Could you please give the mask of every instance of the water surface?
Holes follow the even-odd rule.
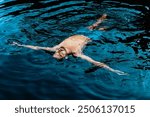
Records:
[[[67,2],[63,0],[0,0],[0,59],[0,99],[150,99],[150,35],[150,26],[149,22],[150,12],[150,6],[146,1],[138,2],[132,1],[128,3],[124,0],[120,1],[108,0],[99,1],[73,0]],[[85,54],[97,60],[105,63],[112,67],[126,72],[130,74],[129,76],[120,76],[103,69],[94,67],[89,63],[78,58],[74,58],[70,56],[67,60],[59,61],[55,60],[52,56],[52,53],[47,53],[42,51],[38,51],[12,46],[9,44],[13,41],[21,43],[42,46],[47,46],[51,47],[59,43],[76,32],[79,28],[88,26],[98,19],[103,13],[108,13],[108,18],[101,26],[105,26],[108,28],[100,39],[89,44],[84,50]]]

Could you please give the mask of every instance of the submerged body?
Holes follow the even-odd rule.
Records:
[[[93,40],[95,40],[99,39],[102,34],[102,30],[106,29],[104,28],[100,28],[97,30],[95,30],[101,22],[105,19],[107,15],[105,14],[97,20],[97,22],[90,26],[86,28],[81,29],[76,32],[78,33],[74,35],[67,38],[59,44],[53,47],[42,47],[29,45],[25,45],[19,44],[15,42],[14,41],[12,45],[15,45],[32,49],[37,50],[43,50],[55,52],[53,56],[54,58],[58,59],[62,59],[68,56],[68,55],[72,55],[76,57],[79,57],[95,65],[96,66],[104,68],[110,71],[118,74],[119,75],[126,75],[128,74],[118,70],[116,70],[103,63],[96,61],[93,59],[83,54],[82,51],[84,47],[89,42]]]

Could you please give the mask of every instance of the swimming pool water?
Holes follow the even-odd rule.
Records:
[[[150,26],[149,22],[150,10],[149,2],[143,1],[131,1],[127,3],[125,0],[105,0],[101,1],[89,0],[72,0],[67,2],[63,0],[1,0],[0,3],[0,68],[0,99],[150,99],[150,35]],[[104,62],[113,68],[129,73],[129,76],[120,76],[106,70],[92,66],[91,64],[83,60],[69,56],[69,58],[62,61],[57,61],[52,57],[52,53],[48,53],[41,51],[36,51],[24,48],[22,48],[10,45],[11,42],[15,41],[24,44],[28,44],[42,46],[47,46],[51,47],[58,44],[66,38],[74,34],[77,30],[90,25],[105,12],[108,16],[108,19],[101,24],[101,27],[106,26],[107,30],[103,32],[103,34],[100,39],[89,43],[84,50],[84,53],[98,61]]]

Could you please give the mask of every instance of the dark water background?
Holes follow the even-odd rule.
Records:
[[[105,0],[101,1],[89,0],[71,0],[67,2],[64,0],[0,0],[0,99],[150,99],[150,24],[149,20],[150,14],[150,2],[141,0],[126,2],[126,0]],[[74,34],[76,30],[83,26],[87,26],[93,23],[97,19],[104,13],[108,13],[108,19],[101,25],[108,27],[108,29],[100,40],[92,42],[85,48],[84,53],[99,61],[105,62],[107,64],[112,67],[129,73],[129,76],[120,76],[103,69],[96,68],[89,63],[78,58],[70,57],[66,60],[59,62],[53,58],[51,53],[46,53],[42,51],[36,51],[9,45],[12,41],[16,41],[25,44],[44,46],[54,46],[73,34]]]

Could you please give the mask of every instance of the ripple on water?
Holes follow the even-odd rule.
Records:
[[[3,99],[148,99],[150,98],[149,85],[148,87],[150,77],[149,70],[150,66],[149,59],[150,40],[149,33],[149,20],[146,19],[149,17],[149,9],[147,5],[145,6],[141,4],[130,4],[118,1],[105,0],[101,3],[97,3],[92,1],[67,1],[47,0],[32,1],[24,0],[6,0],[4,1],[0,1],[0,36],[0,59],[1,57],[0,66],[0,98]],[[52,57],[52,53],[46,53],[42,51],[37,51],[11,46],[10,43],[16,41],[20,43],[42,46],[49,46],[51,47],[61,42],[61,41],[75,33],[77,29],[88,26],[93,23],[97,19],[104,13],[108,13],[108,19],[103,22],[101,26],[106,26],[107,29],[101,39],[102,40],[94,41],[88,45],[84,51],[86,54],[99,61],[104,62],[114,68],[122,70],[129,73],[129,76],[119,76],[106,70],[94,67],[89,63],[78,58],[74,58],[70,57],[67,59],[59,62]]]

